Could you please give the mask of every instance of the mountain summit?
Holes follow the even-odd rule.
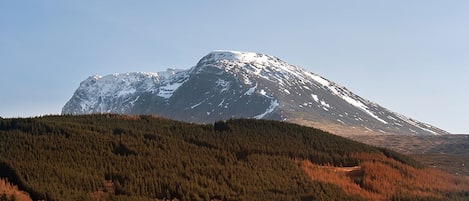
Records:
[[[318,128],[342,135],[367,134],[440,135],[448,132],[409,118],[386,109],[351,92],[344,87],[318,75],[296,66],[287,63],[275,57],[258,53],[231,51],[214,51],[203,57],[193,68],[186,70],[168,69],[167,71],[155,73],[138,73],[115,74],[103,76],[92,76],[82,82],[72,97],[63,107],[62,114],[112,113],[127,114],[155,114],[178,120],[199,123],[206,123],[233,118],[259,118],[293,122]]]

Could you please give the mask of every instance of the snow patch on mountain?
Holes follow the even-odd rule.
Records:
[[[216,82],[217,86],[220,87],[221,87],[221,89],[220,93],[222,93],[229,90],[230,86],[230,82],[222,79],[218,79]]]
[[[202,101],[198,103],[191,106],[190,108],[193,109],[201,105],[204,101]]]
[[[412,119],[400,114],[395,113],[395,115],[405,122],[410,124],[421,129],[431,133],[435,135],[439,134],[430,129],[435,129],[435,128],[427,124],[422,123]]]
[[[273,99],[272,98],[270,105],[264,113],[254,116],[253,118],[257,119],[261,119],[265,117],[267,114],[272,113],[277,106],[279,106],[279,104],[277,100]]]
[[[321,99],[320,104],[325,107],[330,108],[330,105],[323,100],[322,101]]]
[[[170,68],[165,71],[156,73],[160,77],[160,82],[158,88],[159,90],[157,96],[159,96],[167,100],[172,97],[175,91],[187,81],[189,76],[189,72],[187,70],[183,70]]]
[[[330,83],[330,82],[318,75],[308,72],[306,73],[305,74],[315,81],[324,86],[329,87]]]
[[[184,82],[177,82],[175,83],[167,84],[163,86],[160,86],[159,89],[160,89],[157,95],[166,99],[169,99],[173,94]]]
[[[311,94],[312,97],[315,102],[319,103],[319,99],[317,95],[313,94]]]
[[[252,95],[255,91],[258,85],[256,83],[256,85],[248,89],[244,94],[245,95]]]

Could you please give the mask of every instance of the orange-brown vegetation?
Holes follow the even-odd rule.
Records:
[[[328,165],[326,166],[322,166],[314,164],[307,160],[302,161],[297,161],[302,169],[311,179],[315,181],[326,182],[331,183],[337,185],[343,189],[348,195],[357,195],[368,199],[375,200],[380,200],[384,197],[377,193],[372,192],[367,190],[363,188],[352,179],[358,177],[362,174],[361,168],[359,166],[354,170],[349,171],[332,166]]]
[[[3,179],[0,179],[0,197],[3,197],[1,199],[6,198],[6,200],[26,201],[32,201],[32,200],[27,193],[24,192],[19,190],[18,187],[11,184],[7,181]]]
[[[104,189],[102,190],[97,191],[90,194],[90,199],[96,201],[101,201],[110,200],[111,196],[115,195],[115,185],[113,181],[111,180],[106,180],[104,183]]]
[[[356,195],[371,200],[391,200],[393,196],[406,195],[422,197],[427,197],[440,198],[446,193],[457,193],[469,189],[469,180],[466,178],[454,176],[434,168],[424,168],[420,169],[406,165],[393,159],[389,158],[382,154],[370,153],[361,153],[353,155],[362,161],[359,166],[343,168],[344,167],[336,167],[328,165],[322,166],[314,164],[307,160],[295,161],[307,175],[314,181],[327,182],[340,186],[348,195]]]

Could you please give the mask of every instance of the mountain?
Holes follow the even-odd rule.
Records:
[[[200,123],[207,123],[234,118],[251,118],[287,121],[318,128],[342,135],[369,134],[439,135],[448,133],[443,130],[398,114],[353,93],[346,88],[336,83],[302,68],[287,63],[275,57],[258,53],[231,51],[213,51],[201,59],[196,66],[186,70],[169,69],[165,72],[153,73],[145,73],[141,72],[100,76],[92,76],[82,82],[72,97],[63,107],[62,114],[112,113],[127,114],[155,114],[182,121]]]

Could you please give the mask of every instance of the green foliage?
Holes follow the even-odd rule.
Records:
[[[126,116],[106,114],[106,115],[60,116],[49,116],[38,118],[16,119],[0,119],[0,164],[10,171],[10,175],[5,175],[17,180],[20,188],[30,193],[33,199],[58,200],[83,200],[89,198],[92,193],[105,190],[107,179],[113,182],[113,190],[110,200],[144,200],[170,198],[177,198],[181,200],[297,200],[303,197],[311,197],[316,200],[361,200],[357,197],[349,197],[337,186],[311,181],[295,164],[293,159],[307,159],[320,164],[332,164],[338,166],[357,166],[361,161],[351,156],[358,152],[383,153],[382,149],[375,148],[315,129],[274,121],[241,119],[218,122],[213,125],[197,125],[148,116]],[[391,151],[393,157],[403,157]]]

